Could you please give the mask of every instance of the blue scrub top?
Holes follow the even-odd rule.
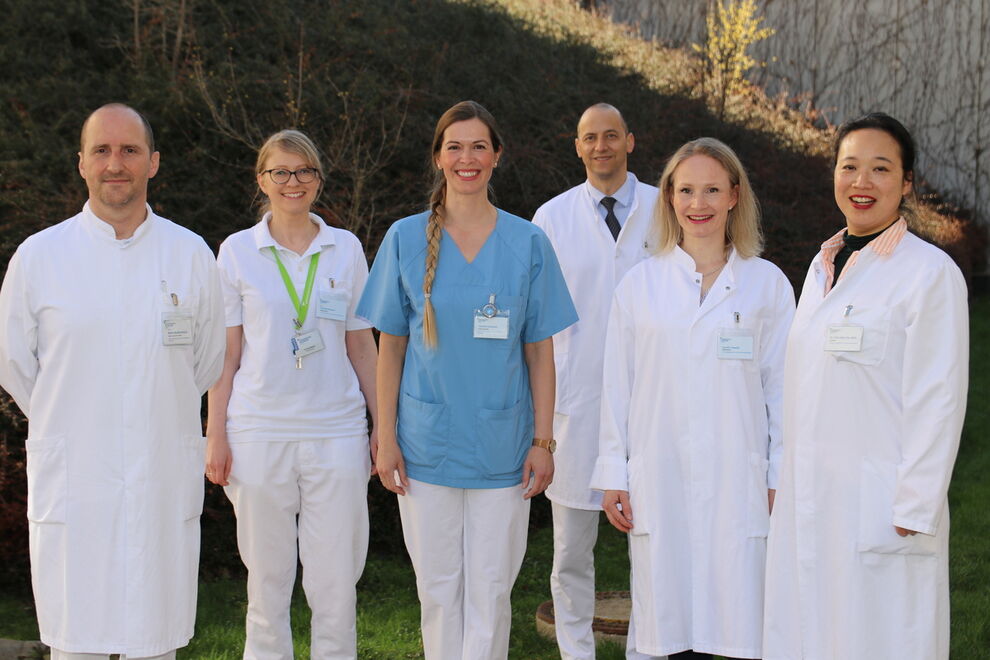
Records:
[[[499,210],[495,228],[471,264],[444,230],[431,297],[437,322],[438,346],[434,351],[425,347],[422,334],[427,212],[402,219],[391,225],[379,249],[356,312],[382,332],[409,337],[399,393],[396,434],[409,477],[427,483],[460,488],[501,488],[522,482],[522,467],[533,438],[533,407],[527,366],[523,354],[523,343],[540,342],[574,323],[578,318],[552,246],[543,232],[530,222]],[[507,339],[474,338],[474,312],[486,304],[493,293],[497,308],[509,311],[509,335]]]

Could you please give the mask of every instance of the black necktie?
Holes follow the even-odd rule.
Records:
[[[613,239],[617,241],[618,236],[621,228],[617,218],[614,212],[614,207],[617,202],[615,198],[606,196],[601,200],[601,204],[605,207],[607,212],[605,218],[605,222],[612,235]]]

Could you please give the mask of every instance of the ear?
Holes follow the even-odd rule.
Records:
[[[159,168],[160,160],[160,153],[156,151],[151,154],[151,166],[150,166],[148,178],[152,178],[156,175]]]
[[[732,187],[731,196],[731,203],[730,210],[734,209],[737,206],[739,197],[739,185],[737,184]]]
[[[913,173],[907,173],[907,176],[905,176],[902,186],[902,196],[908,195],[911,191],[913,187]]]
[[[576,137],[574,141],[575,147],[575,152],[579,159],[583,159],[583,158],[580,147],[580,139]]]
[[[633,152],[635,144],[635,139],[634,134],[630,132],[626,137],[626,153],[629,154]]]
[[[78,154],[78,161],[77,165],[80,176],[85,179],[84,164],[83,152],[82,154],[81,150]]]

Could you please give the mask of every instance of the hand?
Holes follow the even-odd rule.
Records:
[[[897,534],[902,537],[912,536],[917,534],[919,532],[912,530],[907,529],[895,525],[894,528]]]
[[[768,489],[768,494],[769,510],[771,514],[773,510],[776,490],[774,489]]]
[[[371,464],[370,475],[375,476],[377,473],[377,460],[378,448],[377,429],[373,428],[369,437],[369,445],[371,457]]]
[[[531,447],[523,466],[523,474],[521,486],[525,491],[523,499],[529,499],[543,492],[553,480],[554,469],[553,457],[549,450],[541,447]],[[531,474],[533,478],[532,487],[529,486]]]
[[[230,485],[228,480],[232,465],[232,454],[225,433],[207,435],[207,444],[205,466],[205,476],[210,482],[222,486]]]
[[[628,533],[633,527],[633,516],[628,491],[624,490],[606,490],[603,499],[603,509],[610,523],[622,533]]]
[[[393,436],[389,440],[378,441],[375,462],[377,473],[382,484],[388,490],[400,495],[405,495],[405,489],[409,486],[404,465],[404,460],[396,440]],[[396,481],[396,472],[399,477]]]

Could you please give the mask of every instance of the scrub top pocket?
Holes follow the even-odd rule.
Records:
[[[397,434],[404,461],[412,465],[428,468],[435,468],[445,459],[451,424],[449,407],[445,404],[424,402],[402,393],[398,408]]]
[[[477,414],[477,456],[479,464],[486,476],[495,478],[508,476],[519,473],[530,446],[533,429],[533,414],[528,400],[523,399],[509,408],[501,410],[480,409]]]

